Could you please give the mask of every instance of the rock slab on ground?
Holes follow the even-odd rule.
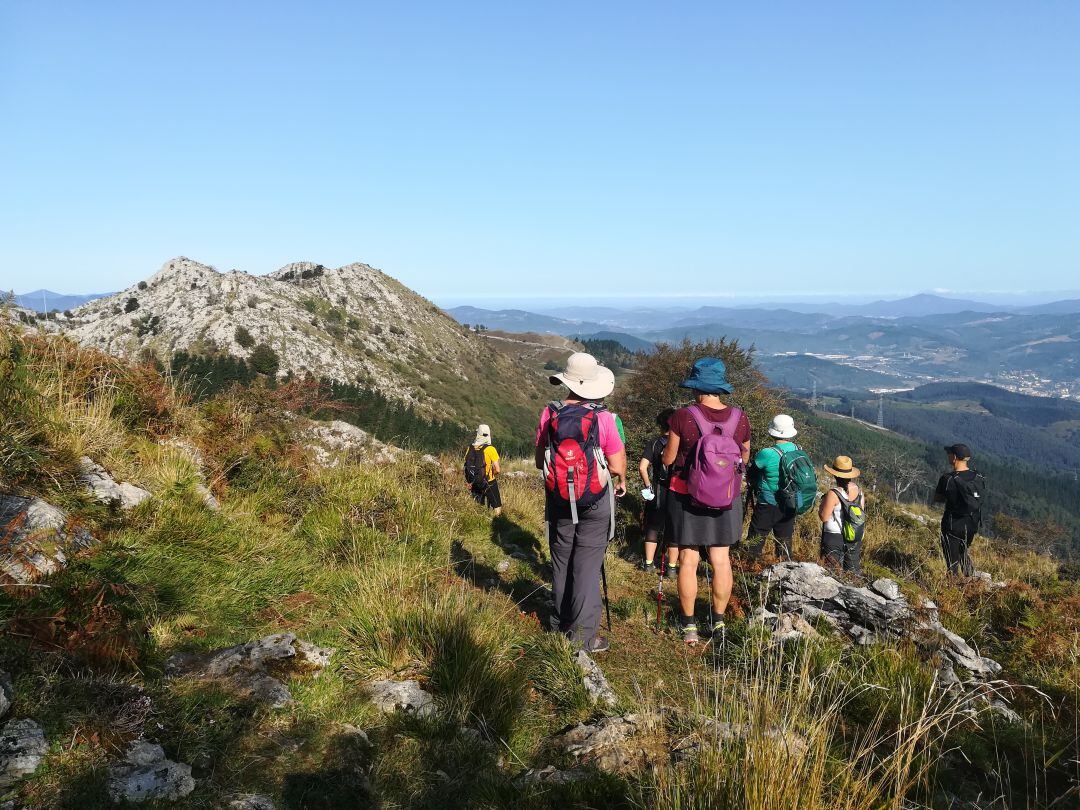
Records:
[[[0,732],[0,792],[6,791],[20,779],[34,773],[48,751],[49,746],[39,725],[31,719],[10,720]]]
[[[275,806],[272,799],[267,796],[259,794],[249,794],[233,797],[226,806],[227,810],[275,810]]]
[[[604,674],[600,666],[583,650],[579,650],[576,655],[575,661],[584,673],[583,682],[592,704],[613,708],[618,702],[617,696]]]
[[[740,723],[712,718],[701,718],[696,721],[697,730],[676,742],[673,747],[672,756],[677,761],[693,759],[707,748],[717,749],[727,744],[756,739],[770,741],[792,758],[803,758],[809,750],[809,744],[804,736],[794,731],[775,726],[756,728],[750,723]]]
[[[110,799],[115,802],[139,802],[151,800],[172,801],[188,795],[194,790],[195,785],[190,766],[167,759],[161,746],[144,740],[138,740],[131,744],[124,761],[109,767],[107,787]]]
[[[0,578],[3,574],[16,583],[27,584],[43,576],[50,575],[65,567],[69,556],[94,544],[96,539],[85,529],[69,524],[68,517],[64,511],[38,498],[26,498],[14,495],[0,494],[0,535],[3,539],[0,549]]]
[[[10,709],[13,699],[13,695],[11,679],[7,672],[0,670],[0,718],[4,717]]]
[[[878,579],[868,588],[856,587],[840,582],[821,566],[814,563],[788,561],[770,566],[762,572],[762,578],[778,587],[779,594],[774,599],[784,611],[798,611],[805,618],[823,618],[844,631],[860,644],[874,643],[882,637],[914,637],[921,634],[936,636],[942,652],[953,664],[963,667],[979,677],[1000,674],[1001,666],[991,659],[980,655],[963,638],[944,627],[937,619],[937,605],[925,599],[921,605],[923,612],[931,617],[928,622],[920,620],[901,592],[896,582],[885,578]]]
[[[85,456],[80,459],[80,468],[79,483],[83,486],[101,502],[118,504],[124,510],[132,509],[151,497],[151,492],[128,482],[117,482],[106,469]]]
[[[660,716],[650,713],[643,713],[603,718],[591,724],[580,724],[552,739],[552,743],[583,763],[589,764],[600,770],[615,773],[626,773],[644,766],[650,759],[641,737],[660,726]]]
[[[374,705],[383,713],[392,713],[400,711],[420,717],[429,717],[435,713],[434,699],[431,694],[422,689],[418,681],[414,680],[395,681],[391,680],[377,680],[369,683],[369,688]]]
[[[283,662],[300,664],[317,672],[326,667],[335,650],[320,647],[296,638],[291,632],[273,635],[254,641],[202,654],[179,653],[169,658],[165,665],[168,675],[193,677],[203,680],[219,680],[256,701],[278,709],[292,702],[288,688],[266,670],[269,665]]]

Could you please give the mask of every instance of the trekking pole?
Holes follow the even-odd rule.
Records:
[[[708,590],[708,598],[710,625],[709,627],[710,633],[710,644],[712,640],[711,635],[715,624],[713,608],[713,592],[711,582],[711,558],[706,560],[706,574]],[[705,547],[707,551],[709,547]]]
[[[661,627],[662,618],[663,582],[665,577],[667,564],[666,560],[667,558],[666,549],[667,541],[666,536],[664,542],[658,546],[658,551],[661,556],[661,563],[659,567],[659,574],[657,600],[656,628],[659,633]]]
[[[606,614],[608,628],[608,632],[612,633],[612,627],[606,574],[606,568],[604,563],[602,561],[601,570],[601,577],[603,590],[603,594]]]

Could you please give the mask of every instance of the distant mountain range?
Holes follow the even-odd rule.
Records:
[[[614,339],[633,351],[648,350],[646,344],[728,338],[756,348],[760,362],[791,387],[805,387],[814,375],[846,388],[857,383],[853,367],[873,373],[860,378],[867,387],[887,387],[886,380],[916,381],[976,379],[1046,394],[1080,397],[1080,298],[1030,306],[1004,307],[977,301],[923,294],[892,301],[882,300],[860,305],[784,303],[773,307],[726,307],[668,308],[564,307],[537,313],[524,310],[487,310],[463,306],[448,311],[457,320],[512,331],[547,331],[580,339]],[[769,355],[825,355],[824,360],[767,360]]]
[[[112,293],[104,293],[84,295],[74,295],[58,293],[42,289],[31,292],[15,295],[13,300],[15,304],[27,309],[39,312],[61,311],[73,309],[90,301],[105,297]]]

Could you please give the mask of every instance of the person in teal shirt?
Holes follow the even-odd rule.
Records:
[[[793,418],[785,414],[779,414],[773,418],[767,433],[777,440],[773,445],[759,450],[750,463],[749,477],[754,505],[746,542],[748,552],[755,556],[762,554],[770,532],[774,535],[776,556],[783,561],[792,557],[792,542],[797,514],[778,506],[776,494],[780,484],[780,461],[783,453],[798,447],[791,441],[797,434]]]

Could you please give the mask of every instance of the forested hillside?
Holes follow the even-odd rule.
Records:
[[[983,444],[970,442],[977,454],[973,465],[987,477],[986,532],[995,533],[1002,514],[1011,529],[1009,518],[1021,519],[1030,529],[1028,536],[1036,547],[1067,557],[1080,556],[1080,482],[1074,472],[1045,467],[980,451]],[[947,440],[929,442],[916,440],[896,432],[879,430],[868,424],[836,414],[813,413],[799,403],[802,414],[813,427],[818,450],[825,457],[848,453],[869,475],[870,484],[905,501],[927,505],[939,477],[947,468],[943,445]]]

